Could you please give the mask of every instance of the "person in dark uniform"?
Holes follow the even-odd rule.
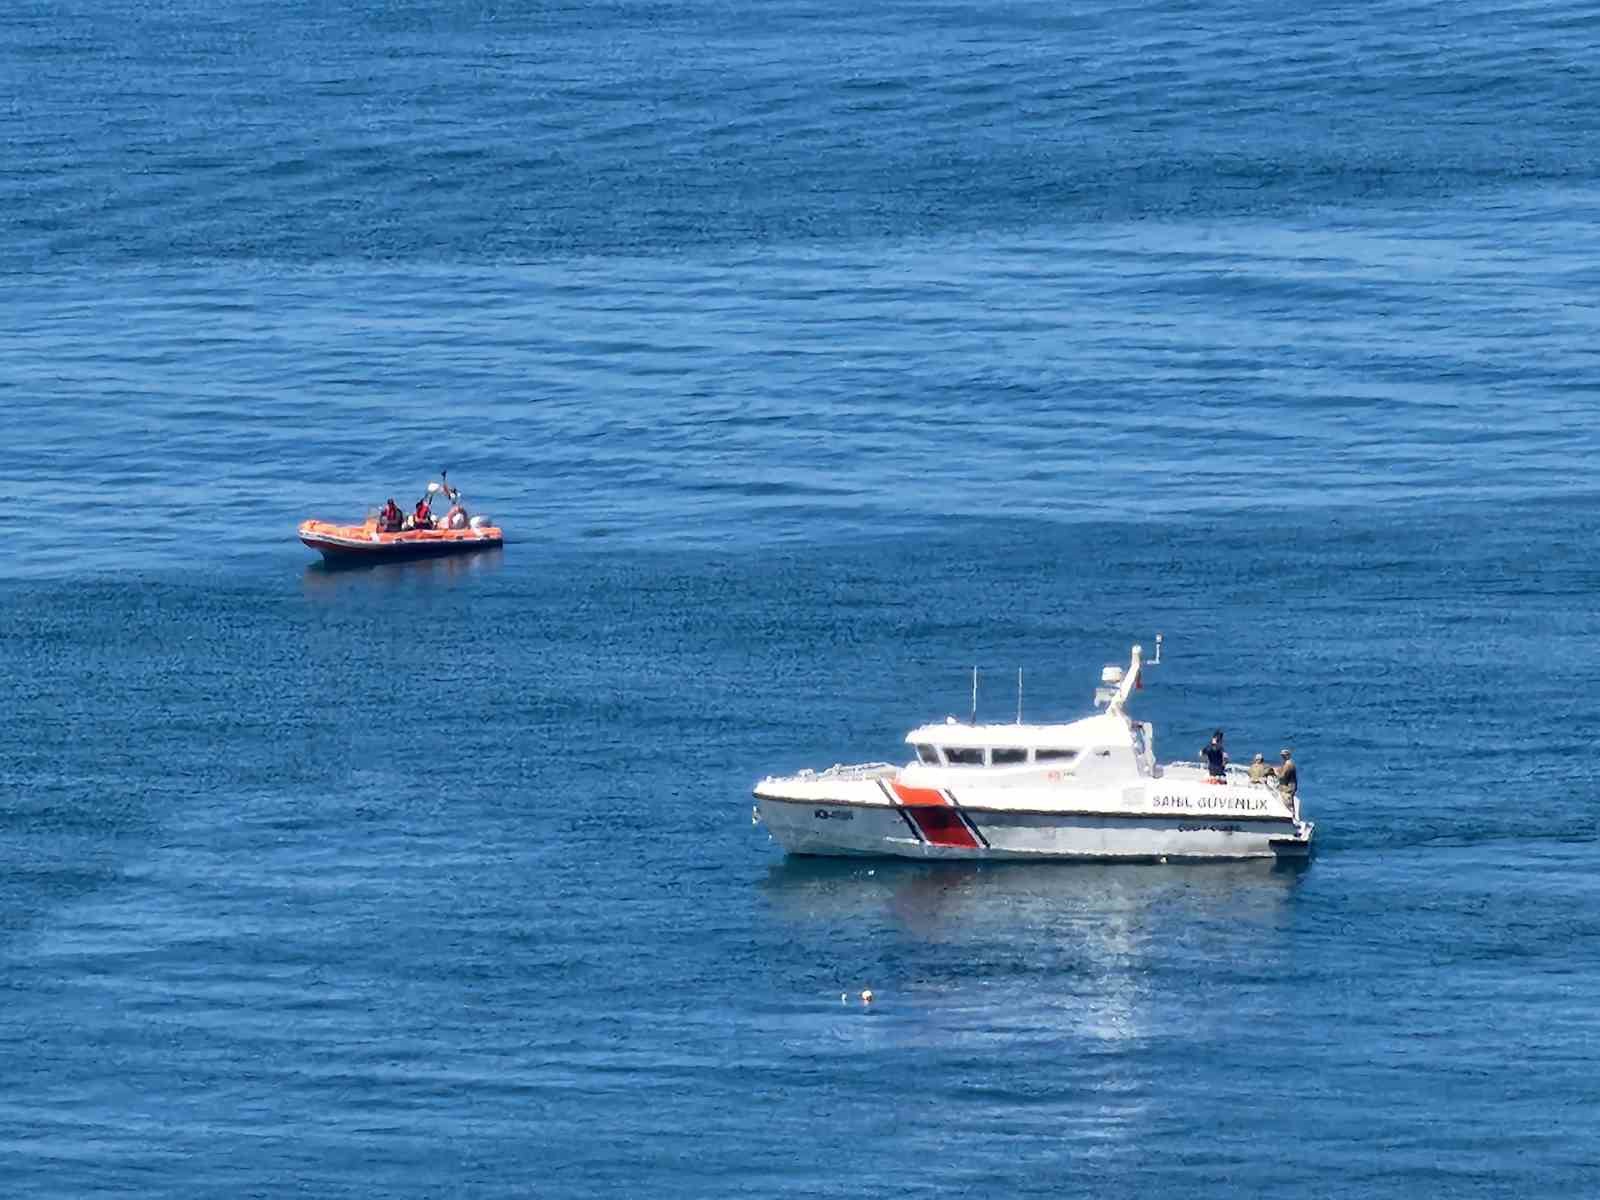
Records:
[[[1208,744],[1202,748],[1201,755],[1206,763],[1211,780],[1220,782],[1225,780],[1228,757],[1223,744],[1224,738],[1224,731],[1218,728]]]

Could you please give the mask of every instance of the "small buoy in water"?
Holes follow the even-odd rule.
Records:
[[[1169,861],[1166,856],[1161,856],[1158,860],[1160,864],[1165,864]]]
[[[873,993],[870,989],[861,991],[861,1000],[863,1004],[868,1005],[872,1003],[874,998]]]
[[[842,1004],[846,1004],[848,999],[847,993],[842,992],[840,998]]]

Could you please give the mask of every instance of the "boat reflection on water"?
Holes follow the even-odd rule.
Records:
[[[306,564],[303,577],[305,591],[310,596],[336,596],[373,587],[396,588],[448,583],[471,577],[487,576],[499,570],[504,562],[503,551],[499,547],[480,550],[472,554],[345,565],[336,562],[318,561]]]
[[[1283,908],[1306,869],[1303,862],[1251,860],[1198,865],[989,862],[919,863],[893,859],[849,859],[791,856],[772,866],[762,885],[780,916],[797,921],[867,920],[888,915],[904,932],[934,941],[963,941],[986,935],[984,931],[1095,923],[1135,910],[1178,908],[1197,920],[1226,913],[1231,921],[1271,921]]]
[[[895,1007],[917,1011],[921,1019],[986,1038],[1056,1039],[1064,1035],[1100,1045],[1138,1041],[1164,1025],[1161,1010],[1170,1002],[1155,977],[1225,963],[1280,961],[1292,952],[1286,932],[1303,865],[1255,860],[1202,866],[1032,863],[915,863],[889,859],[789,858],[771,868],[762,885],[775,916],[799,938],[825,943],[842,972],[880,971],[862,980]],[[912,984],[902,962],[885,969],[885,951],[892,962],[910,954],[918,964]]]

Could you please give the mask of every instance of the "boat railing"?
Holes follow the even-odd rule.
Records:
[[[1209,774],[1209,766],[1202,760],[1177,760],[1163,764],[1163,770],[1168,772],[1172,769],[1191,770],[1197,774]],[[1230,780],[1243,783],[1251,783],[1248,766],[1229,762],[1225,768],[1227,776]],[[1268,775],[1266,782],[1276,783],[1275,776]]]
[[[814,778],[847,780],[879,777],[896,773],[899,768],[894,764],[886,762],[874,762],[861,764],[836,764],[820,772],[809,769],[800,770],[797,775],[802,778]]]

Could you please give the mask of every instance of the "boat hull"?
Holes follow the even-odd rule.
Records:
[[[786,852],[798,855],[896,857],[919,859],[1108,861],[1211,860],[1308,857],[1313,826],[1288,820],[1245,824],[1220,819],[1072,814],[1016,814],[967,810],[974,844],[960,844],[927,836],[900,811],[887,808],[779,800],[768,797],[758,800],[759,817]]]
[[[1063,797],[1050,808],[1028,807],[1023,797],[996,797],[992,805],[969,797],[959,803],[951,792],[908,788],[887,776],[834,788],[818,787],[814,776],[786,788],[781,780],[765,781],[756,788],[756,815],[786,852],[799,855],[904,857],[913,859],[1106,861],[1213,860],[1308,857],[1314,825],[1298,820],[1292,808],[1266,789],[1221,788],[1195,792],[1178,811],[1151,811],[1132,796],[1120,806],[1110,798],[1088,794],[1069,800]],[[1152,803],[1168,802],[1172,789],[1146,797]]]
[[[329,564],[345,565],[410,560],[471,553],[499,548],[503,545],[503,532],[497,527],[461,530],[416,530],[394,533],[380,533],[368,526],[339,526],[317,521],[306,521],[299,526],[298,536],[305,545],[319,552]]]

